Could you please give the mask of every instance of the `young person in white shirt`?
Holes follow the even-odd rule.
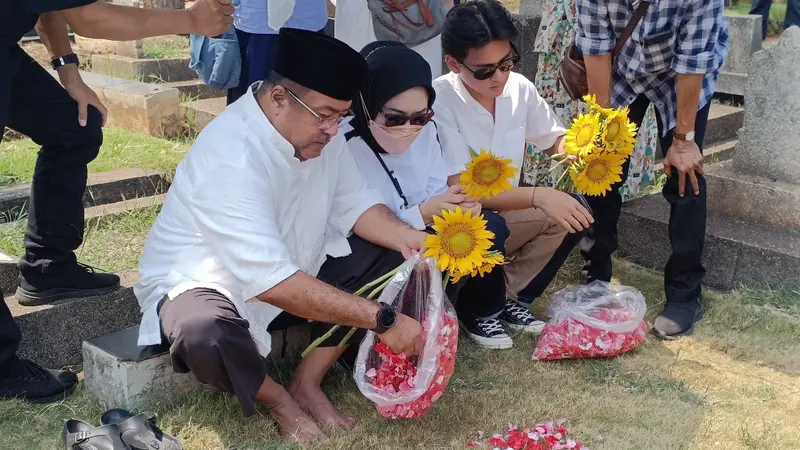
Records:
[[[368,71],[359,98],[354,101],[355,116],[343,130],[350,150],[368,186],[380,192],[386,204],[410,225],[419,230],[425,230],[433,221],[432,217],[444,209],[452,209],[457,206],[470,209],[476,214],[481,211],[481,204],[462,194],[462,187],[457,185],[448,188],[448,178],[464,169],[448,167],[443,159],[431,108],[436,98],[429,65],[421,56],[402,44],[382,40],[368,45],[361,52],[367,61]],[[530,323],[512,316],[507,317],[503,268],[499,266],[482,277],[464,279],[457,285],[450,284],[447,292],[457,309],[459,318],[470,338],[484,348],[499,349],[512,348],[513,342],[497,319],[502,317],[517,327],[524,328]],[[484,211],[488,229],[495,234],[491,250],[503,252],[508,232],[504,219],[496,212]]]
[[[517,30],[507,9],[498,0],[472,0],[456,6],[449,12],[443,28],[442,39],[446,62],[451,72],[434,81],[437,99],[433,107],[445,160],[451,168],[461,168],[470,158],[469,148],[491,150],[495,155],[512,160],[512,166],[521,171],[526,141],[534,144],[551,155],[563,152],[565,131],[553,112],[528,79],[512,70],[520,58],[512,42],[517,36]],[[506,243],[506,252],[514,258],[505,266],[507,307],[512,312],[527,311],[532,302],[544,292],[569,254],[593,221],[588,205],[581,196],[567,194],[548,187],[518,187],[482,202],[483,209],[499,211],[506,221],[511,234]],[[449,183],[456,184],[459,178],[454,174]],[[536,328],[540,331],[545,323],[538,321]]]
[[[235,394],[246,416],[254,414],[254,402],[262,402],[277,421],[282,435],[306,443],[326,438],[316,423],[350,428],[354,424],[331,404],[320,388],[320,381],[344,350],[336,347],[350,328],[373,329],[392,350],[413,354],[422,346],[421,324],[391,308],[348,294],[400,264],[414,250],[418,250],[426,234],[407,226],[381,202],[380,194],[366,187],[338,128],[367,71],[363,57],[340,41],[312,31],[282,28],[273,74],[229,107],[205,128],[179,166],[162,210],[147,239],[139,267],[141,277],[133,289],[143,312],[138,345],[151,345],[168,341],[174,370],[193,373],[200,381]],[[271,332],[311,320],[316,321],[311,334],[321,336],[334,323],[344,326],[301,361],[287,389],[266,376],[261,357],[270,353]]]

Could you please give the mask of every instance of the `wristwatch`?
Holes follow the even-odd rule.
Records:
[[[673,134],[674,138],[679,140],[686,141],[693,141],[695,137],[695,131],[693,130],[683,134],[675,132]]]
[[[394,326],[396,322],[396,317],[397,315],[396,310],[393,306],[383,303],[376,315],[376,320],[377,326],[371,330],[377,334],[384,333]]]
[[[74,64],[79,65],[79,60],[76,54],[72,53],[72,54],[65,55],[54,59],[51,62],[53,69],[56,70],[68,64]]]

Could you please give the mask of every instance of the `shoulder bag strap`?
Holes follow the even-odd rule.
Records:
[[[634,29],[638,24],[646,13],[650,3],[644,0],[641,0],[632,17],[620,36],[617,40],[616,44],[612,52],[612,57],[618,54],[630,37]]]
[[[394,172],[390,170],[378,152],[372,151],[372,152],[376,157],[384,170],[389,177],[396,191],[403,201],[406,208],[408,207],[408,202],[406,197],[401,187],[399,182],[394,175]],[[348,141],[355,137],[359,136],[358,132],[354,129],[345,134],[346,141]]]

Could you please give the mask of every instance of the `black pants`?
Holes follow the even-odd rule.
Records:
[[[220,293],[210,289],[193,289],[170,300],[163,301],[159,313],[162,332],[169,345],[174,371],[183,373],[191,371],[200,382],[210,384],[218,389],[235,394],[245,415],[253,415],[257,391],[267,376],[260,355],[249,331],[250,323],[240,316],[232,302]],[[339,258],[329,258],[320,270],[319,279],[349,292],[354,292],[367,283],[398,267],[405,260],[399,253],[377,246],[353,235],[349,240],[352,251],[350,256]],[[271,332],[309,322],[283,311],[267,328]],[[349,327],[341,327],[336,333],[322,343],[322,347],[337,346],[349,331]],[[312,328],[312,339],[318,338],[330,329],[331,324],[315,323]],[[352,337],[350,343],[358,342],[365,335],[363,330]]]
[[[768,26],[770,9],[772,4],[772,0],[753,0],[750,12],[751,15],[758,15],[762,16],[762,39],[767,37],[768,30]],[[800,26],[800,0],[787,0],[786,5],[787,3],[786,13],[784,21],[784,29],[787,29],[792,26]]]
[[[87,164],[96,157],[102,143],[101,114],[93,107],[89,107],[88,122],[84,128],[78,124],[78,106],[56,80],[18,46],[0,48],[0,131],[6,126],[28,136],[41,147],[35,167],[29,205],[28,227],[24,237],[25,253],[19,263],[22,275],[32,284],[47,287],[48,280],[57,280],[61,274],[72,268],[76,261],[74,251],[82,242],[84,227],[84,210],[82,201],[87,179]],[[0,308],[0,369],[10,361],[19,343],[19,333],[7,308],[3,304]]]
[[[505,291],[505,276],[502,266],[495,266],[493,270],[483,276],[469,277],[460,285],[455,299],[453,298],[458,315],[464,320],[471,318],[484,319],[494,318],[500,315],[504,309],[506,304]],[[487,222],[487,229],[495,234],[490,251],[498,251],[505,254],[505,242],[509,235],[509,231],[504,218],[500,214],[490,211],[483,211],[484,218]]]
[[[665,289],[667,301],[694,301],[700,295],[702,278],[706,274],[701,262],[705,233],[707,196],[705,177],[698,175],[699,195],[694,195],[687,176],[685,196],[681,198],[678,193],[678,175],[676,170],[663,187],[663,195],[670,206],[669,235],[672,248],[672,253],[665,267]],[[612,274],[612,264],[611,255],[618,247],[618,234],[617,225],[621,213],[622,199],[619,190],[627,177],[629,168],[629,160],[624,164],[622,179],[606,196],[586,196],[593,211],[595,221],[581,243],[581,252],[586,262],[582,276],[584,283],[596,280],[610,281]],[[697,112],[695,124],[695,140],[702,151],[710,107],[710,103]],[[630,120],[640,126],[650,102],[645,96],[641,95],[630,106]],[[672,130],[662,137],[660,117],[657,113],[661,148],[665,156],[672,143]]]

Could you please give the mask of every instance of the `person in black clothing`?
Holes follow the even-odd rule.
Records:
[[[87,179],[87,164],[96,157],[102,142],[102,128],[107,112],[96,95],[81,79],[76,56],[72,52],[67,32],[67,24],[78,34],[88,37],[118,40],[131,40],[174,33],[216,35],[228,28],[232,22],[233,7],[230,0],[199,0],[188,10],[159,10],[124,7],[94,0],[0,0],[0,131],[6,126],[28,136],[41,147],[34,171],[30,198],[28,226],[24,239],[26,250],[19,264],[21,273],[17,299],[22,305],[41,305],[60,299],[93,296],[111,292],[119,287],[119,276],[97,272],[77,262],[74,251],[82,242],[84,217],[82,199]],[[20,333],[4,300],[0,305],[0,398],[20,397],[37,404],[62,399],[74,389],[77,379],[72,372],[43,369],[33,362],[17,358]],[[17,42],[35,26],[50,54],[61,84],[21,49]]]

